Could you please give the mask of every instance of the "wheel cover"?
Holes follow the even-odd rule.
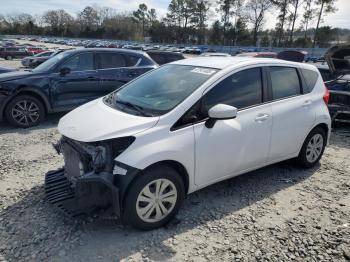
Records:
[[[143,188],[138,196],[136,203],[136,208],[137,214],[141,220],[150,223],[154,223],[160,221],[169,215],[174,208],[176,204],[177,200],[177,190],[173,182],[167,179],[158,179],[149,183]]]
[[[11,111],[12,118],[19,124],[24,126],[28,126],[29,125],[37,122],[40,116],[39,110],[39,106],[35,103],[33,101],[23,100],[22,100],[17,102],[14,106]]]
[[[321,154],[324,144],[324,140],[321,134],[315,134],[310,140],[307,146],[306,153],[306,160],[307,158],[308,162],[313,163],[318,159]]]

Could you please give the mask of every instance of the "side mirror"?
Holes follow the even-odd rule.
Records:
[[[212,128],[217,120],[233,119],[236,118],[237,114],[237,108],[235,107],[224,104],[218,104],[209,109],[208,113],[209,117],[205,124],[207,128]]]
[[[67,67],[63,67],[65,68],[61,68],[60,71],[60,75],[63,76],[64,76],[70,73],[71,71],[71,69]]]

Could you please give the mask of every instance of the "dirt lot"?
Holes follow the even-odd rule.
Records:
[[[350,125],[333,130],[330,143],[320,164],[316,167],[306,171],[294,166],[291,161],[278,164],[225,181],[190,195],[185,201],[175,223],[151,232],[142,232],[121,225],[118,221],[104,215],[75,218],[66,217],[54,210],[52,206],[45,201],[43,187],[44,172],[63,166],[62,158],[55,153],[51,146],[60,137],[56,129],[57,123],[61,115],[53,115],[43,124],[38,127],[27,129],[13,129],[5,123],[0,123],[0,261],[165,261],[346,261],[350,256]],[[0,65],[6,64],[0,60]]]

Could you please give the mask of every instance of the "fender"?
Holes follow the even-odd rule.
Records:
[[[18,94],[23,92],[34,93],[40,97],[44,102],[44,104],[46,108],[49,113],[52,112],[52,108],[49,100],[46,94],[40,90],[39,90],[36,88],[31,87],[27,86],[21,86],[15,90],[14,96],[18,95]]]
[[[18,95],[22,93],[31,93],[36,95],[40,97],[44,103],[45,108],[49,114],[50,113],[52,112],[52,108],[50,103],[46,95],[41,91],[35,88],[26,86],[20,86],[14,90],[10,96],[8,96],[0,106],[0,121],[2,121],[4,116],[4,112],[6,107],[11,100]]]

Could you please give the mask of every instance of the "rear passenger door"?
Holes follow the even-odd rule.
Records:
[[[136,67],[139,62],[141,58],[136,55],[124,54],[120,53],[108,52],[101,52],[97,54],[98,68],[98,73],[100,81],[100,86],[101,96],[111,92],[119,88],[128,82],[142,74],[144,72]]]
[[[273,120],[269,161],[277,161],[298,155],[300,149],[306,136],[314,123],[316,115],[314,110],[312,110],[312,104],[314,103],[312,96],[308,95],[306,91],[303,91],[303,83],[302,78],[298,70],[294,67],[272,66],[268,68],[270,78],[269,85],[271,105]]]

